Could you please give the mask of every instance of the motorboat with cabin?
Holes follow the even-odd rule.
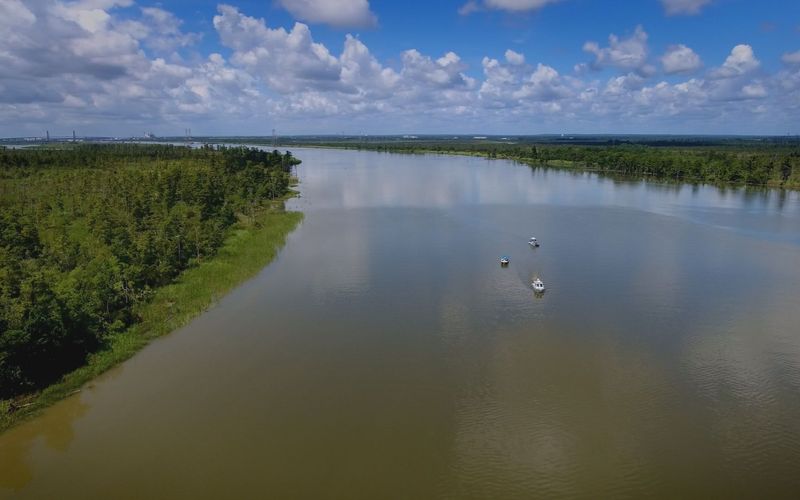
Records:
[[[500,258],[500,262],[501,266],[506,266],[509,264],[510,260],[507,256],[503,256]]]
[[[545,287],[543,282],[538,278],[537,278],[532,282],[532,286],[535,292],[542,293],[545,291]]]
[[[535,248],[535,247],[539,247],[540,245],[538,241],[535,237],[531,237],[528,242],[529,245]]]

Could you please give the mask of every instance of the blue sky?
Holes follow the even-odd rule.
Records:
[[[180,134],[189,126],[195,134],[269,134],[273,127],[286,134],[315,133],[611,133],[800,134],[800,1],[644,0],[621,2],[594,0],[470,0],[429,2],[373,0],[276,0],[155,2],[144,0],[0,0],[0,136],[68,134],[73,128],[86,135]]]

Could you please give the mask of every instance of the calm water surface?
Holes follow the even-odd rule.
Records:
[[[158,341],[80,393],[0,437],[0,498],[526,498],[548,496],[797,497],[800,490],[800,200],[797,193],[617,182],[593,175],[537,170],[507,162],[458,157],[393,155],[365,152],[299,150],[302,196],[290,204],[307,215],[276,261],[185,328]],[[539,275],[549,288],[543,298],[534,297],[529,282]],[[531,235],[543,242],[538,250],[525,245]],[[510,267],[500,268],[498,258],[511,257]]]

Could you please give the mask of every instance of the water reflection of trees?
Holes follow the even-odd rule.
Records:
[[[543,180],[547,179],[549,172],[556,171],[572,179],[586,179],[594,180],[599,184],[609,181],[616,187],[641,187],[647,192],[654,192],[678,195],[685,189],[689,189],[694,197],[704,190],[714,193],[724,200],[730,197],[738,198],[744,206],[765,208],[771,206],[783,211],[787,201],[792,198],[790,190],[758,186],[740,186],[695,182],[689,182],[668,178],[656,178],[649,176],[635,175],[598,170],[577,170],[544,164],[534,164],[522,162],[516,162],[530,167],[533,177],[539,176]]]

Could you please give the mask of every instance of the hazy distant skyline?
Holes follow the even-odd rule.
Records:
[[[282,134],[525,134],[560,133],[800,134],[800,1],[691,0],[645,0],[618,3],[598,0],[479,0],[441,1],[295,0],[163,2],[123,0],[0,0],[0,136],[70,135],[75,128],[79,135],[181,135],[187,127],[196,135],[269,135],[274,127]]]

